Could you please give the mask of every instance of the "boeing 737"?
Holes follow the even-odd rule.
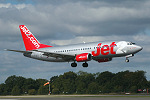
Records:
[[[112,60],[112,58],[117,57],[121,57],[125,56],[125,61],[129,63],[129,59],[127,58],[134,56],[134,54],[142,50],[143,49],[141,46],[135,45],[135,43],[124,41],[120,41],[102,42],[88,43],[78,44],[63,46],[54,47],[49,45],[41,44],[28,29],[25,25],[20,25],[19,27],[21,32],[24,43],[26,50],[27,51],[17,50],[12,50],[8,49],[6,50],[11,51],[23,53],[24,56],[27,57],[40,60],[52,62],[72,62],[71,65],[72,67],[76,67],[77,65],[76,61],[77,62],[83,62],[82,66],[84,67],[88,67],[88,61],[94,60],[100,63],[103,62],[107,62]]]

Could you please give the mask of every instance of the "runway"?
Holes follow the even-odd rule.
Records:
[[[47,96],[43,95],[41,96],[0,96],[0,100],[144,100],[142,99],[146,100],[150,100],[150,95],[50,95],[52,96],[45,95]]]

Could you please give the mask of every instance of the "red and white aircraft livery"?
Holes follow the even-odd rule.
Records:
[[[55,47],[49,45],[41,44],[33,35],[27,28],[25,25],[20,25],[19,27],[21,32],[24,43],[26,50],[27,51],[14,50],[6,49],[9,51],[21,52],[24,56],[29,57],[35,59],[52,62],[74,62],[70,64],[72,65],[70,66],[74,67],[78,66],[76,62],[84,62],[83,65],[83,67],[88,67],[88,65],[87,61],[95,60],[96,61],[100,63],[101,62],[107,62],[112,60],[112,58],[116,57],[120,57],[125,56],[126,58],[125,62],[129,62],[129,59],[127,58],[134,56],[134,54],[142,50],[142,47],[135,45],[135,43],[123,41],[102,42],[100,42],[79,44],[63,46]]]

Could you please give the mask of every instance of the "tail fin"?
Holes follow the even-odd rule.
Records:
[[[51,47],[53,47],[48,45],[42,44],[40,43],[34,36],[27,28],[25,25],[19,25],[19,26],[22,36],[26,50],[26,51],[38,49],[42,48]]]

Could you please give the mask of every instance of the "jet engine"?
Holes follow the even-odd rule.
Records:
[[[90,61],[92,59],[92,55],[88,53],[84,53],[82,54],[76,55],[76,60],[77,62],[81,62]]]

